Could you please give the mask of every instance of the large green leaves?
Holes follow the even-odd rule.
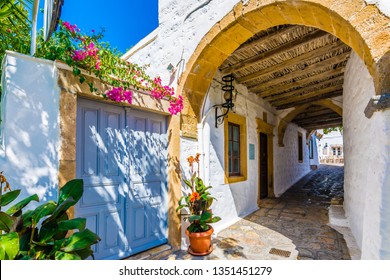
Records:
[[[13,215],[22,209],[32,201],[35,201],[39,202],[39,198],[37,194],[32,195],[22,200],[8,209],[6,212],[7,214],[12,215]]]
[[[22,190],[16,190],[5,193],[1,196],[0,201],[0,206],[3,207],[7,205],[13,201],[17,198],[21,191]]]
[[[66,235],[66,233],[70,230],[78,229],[80,231],[84,230],[86,225],[86,219],[84,218],[75,218],[77,219],[59,221],[58,223],[55,221],[46,224],[42,226],[40,231],[39,234],[39,240],[42,242],[46,242],[52,238],[56,235],[62,232]]]
[[[61,251],[68,252],[76,251],[78,250],[82,250],[88,248],[92,245],[97,243],[101,239],[97,235],[88,229],[85,229],[85,230],[75,233],[71,236],[70,236],[61,249]]]
[[[17,233],[13,232],[14,233],[3,234],[5,235],[0,235],[0,260],[13,260],[17,256],[19,249],[19,237]]]
[[[33,214],[32,217],[32,221],[35,226],[42,218],[51,214],[56,210],[57,206],[57,204],[56,203],[52,201],[48,201],[48,202],[44,204],[39,206],[35,209]]]
[[[67,212],[69,208],[76,204],[81,197],[83,192],[83,184],[82,180],[72,180],[65,185],[60,191],[58,202],[50,201],[38,206],[34,210],[30,210],[23,212],[23,208],[32,201],[39,201],[38,196],[33,195],[24,199],[8,209],[6,212],[0,212],[0,230],[8,233],[0,236],[0,259],[43,259],[76,260],[84,259],[94,255],[91,246],[101,240],[96,234],[86,228],[86,218],[81,218],[69,219]],[[21,191],[15,191],[7,193],[3,196],[2,205],[8,205],[16,199]],[[69,231],[78,230],[75,234]]]
[[[3,212],[0,212],[0,229],[1,231],[10,232],[11,229],[13,225],[16,220],[16,218],[9,215]]]
[[[80,199],[83,193],[83,180],[79,179],[75,179],[66,183],[60,190],[58,202],[59,205],[69,198],[71,198],[74,200],[74,204]]]
[[[200,219],[201,222],[207,222],[211,219],[212,215],[210,212],[203,212]]]

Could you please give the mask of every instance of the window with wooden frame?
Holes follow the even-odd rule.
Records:
[[[232,176],[239,176],[241,175],[240,160],[240,126],[232,123],[228,123],[228,171],[229,177]]]
[[[314,157],[314,142],[312,138],[311,138],[309,142],[309,159],[313,159]]]
[[[299,162],[303,162],[303,137],[302,133],[298,132],[298,160]]]
[[[246,131],[246,118],[233,113],[230,113],[224,122],[225,130],[225,183],[233,183],[247,180],[247,155],[246,140],[247,136]]]

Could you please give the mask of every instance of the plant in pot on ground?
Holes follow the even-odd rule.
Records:
[[[101,240],[95,233],[86,228],[86,218],[80,218],[69,219],[67,212],[69,208],[77,203],[83,194],[83,181],[79,179],[75,179],[68,182],[60,189],[59,194],[58,201],[49,201],[38,206],[35,209],[24,211],[24,208],[32,201],[39,201],[39,197],[35,194],[24,199],[10,207],[5,211],[1,211],[1,207],[6,206],[16,200],[20,193],[20,190],[11,190],[6,178],[1,171],[0,176],[0,260],[27,259],[35,259],[78,260],[85,259],[93,255],[92,246]]]
[[[189,164],[191,177],[190,180],[184,180],[185,186],[189,189],[188,193],[180,198],[178,202],[177,213],[183,209],[188,213],[181,213],[190,224],[186,230],[186,234],[188,235],[190,241],[190,245],[188,252],[194,255],[206,255],[212,252],[211,240],[211,236],[214,230],[210,224],[220,221],[220,217],[213,215],[211,208],[210,208],[215,198],[211,196],[209,191],[213,187],[204,185],[203,180],[199,176],[199,158],[200,154],[197,153],[195,157],[191,156],[187,158]],[[194,172],[194,164],[197,164],[198,170]]]

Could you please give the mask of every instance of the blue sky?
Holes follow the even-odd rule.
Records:
[[[152,31],[158,26],[158,0],[111,0],[107,1],[97,0],[64,0],[64,4],[62,8],[61,19],[77,25],[83,32],[88,32],[94,29],[99,31],[102,26],[105,30],[105,34],[104,41],[109,42],[112,47],[115,47],[123,53]]]

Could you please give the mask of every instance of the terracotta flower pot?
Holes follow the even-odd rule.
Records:
[[[202,232],[190,233],[187,228],[186,233],[189,238],[190,243],[190,247],[188,248],[188,252],[193,255],[199,256],[206,255],[210,254],[212,252],[211,237],[211,236],[214,231],[214,229],[210,226],[209,225],[210,229],[204,232]]]

